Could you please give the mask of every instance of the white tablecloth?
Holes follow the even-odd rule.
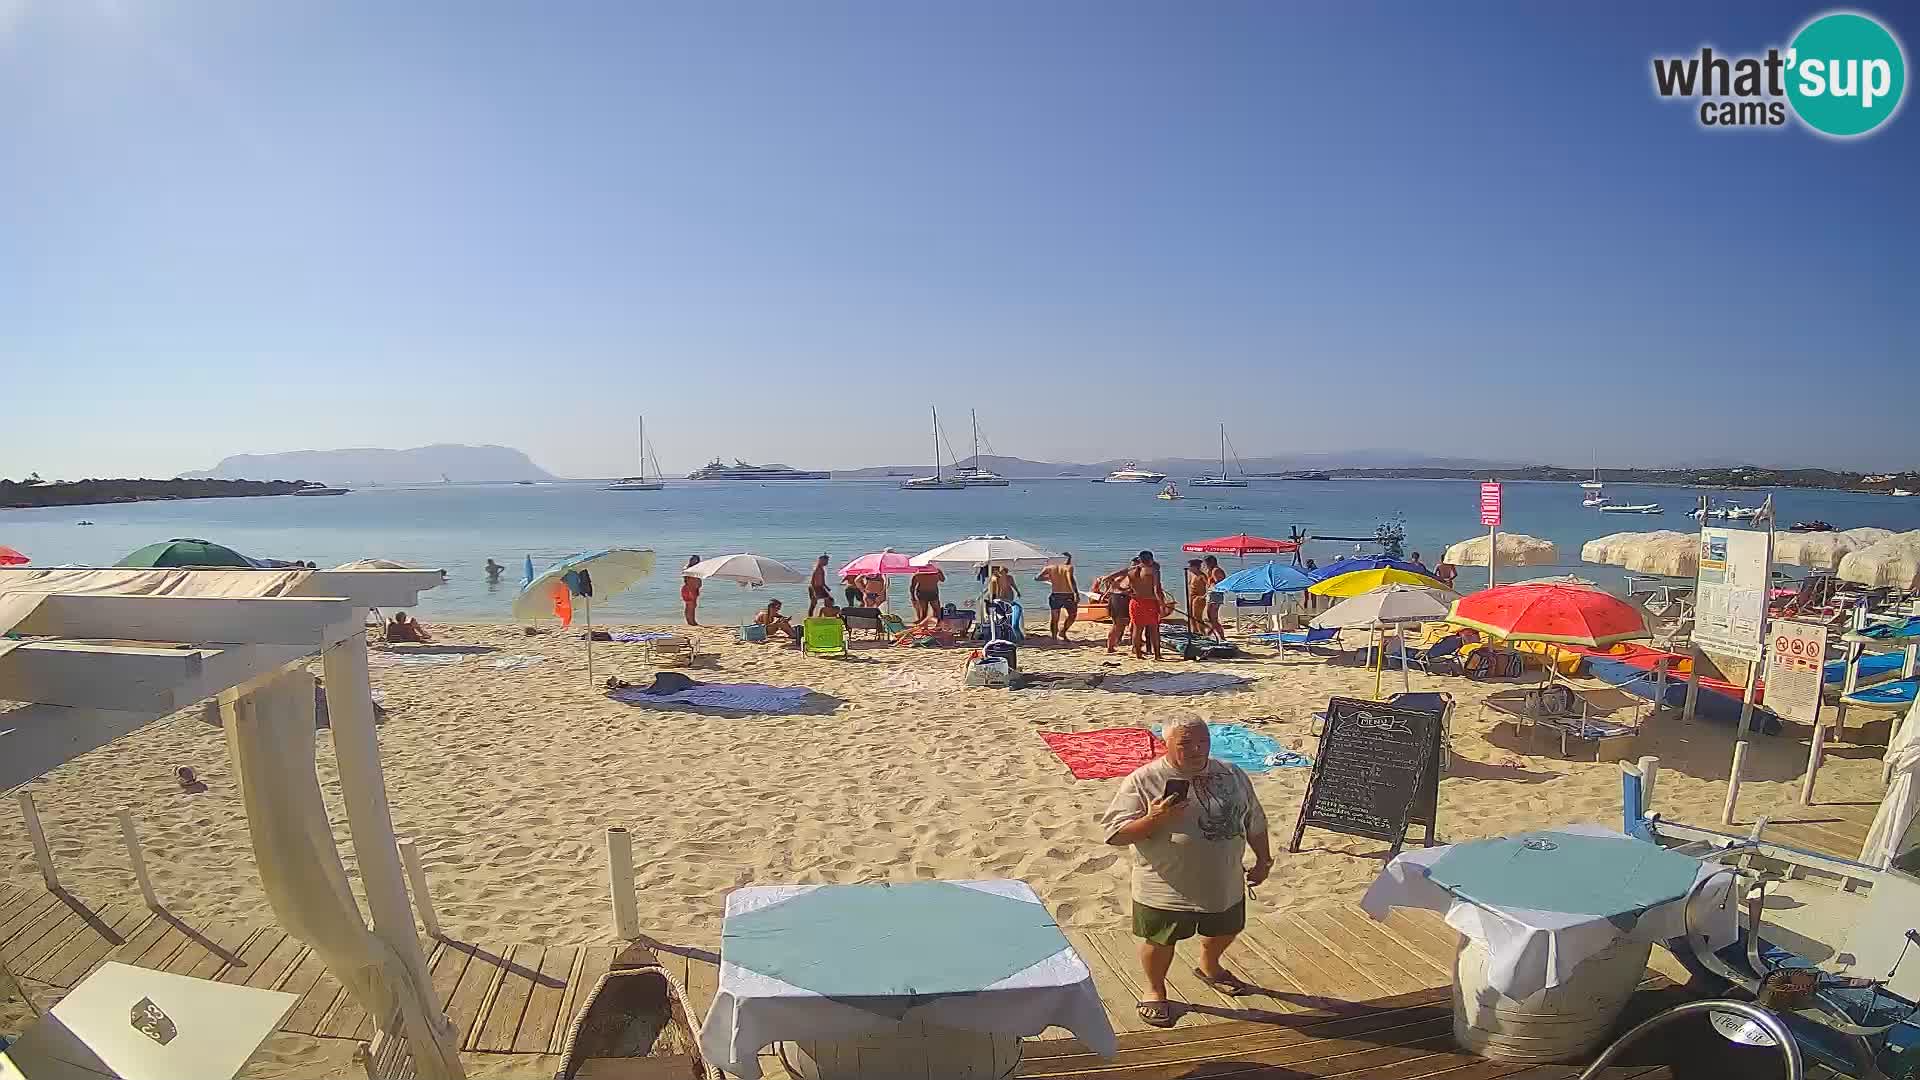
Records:
[[[1087,966],[1070,947],[973,993],[942,996],[906,1010],[899,1021],[729,963],[723,951],[718,988],[699,1036],[701,1049],[711,1063],[744,1080],[759,1080],[758,1052],[776,1042],[792,1040],[832,1040],[895,1029],[907,1018],[942,1027],[1028,1037],[1055,1026],[1069,1030],[1085,1045],[1103,1056],[1112,1056],[1118,1045]],[[752,886],[736,890],[726,898],[726,917],[732,919],[826,885]],[[1013,880],[954,881],[950,884],[1041,905],[1028,884]],[[964,938],[953,945],[965,949]]]
[[[1450,926],[1487,947],[1489,985],[1512,998],[1522,998],[1566,981],[1581,962],[1623,939],[1658,942],[1685,935],[1684,900],[1671,901],[1642,913],[1630,930],[1622,930],[1605,916],[1483,906],[1461,900],[1430,880],[1426,871],[1450,849],[1447,845],[1404,852],[1391,861],[1363,896],[1359,906],[1377,920],[1397,906],[1441,911]],[[1723,903],[1726,891],[1717,884],[1703,893],[1694,907],[1695,925],[1704,930],[1715,950],[1731,942],[1737,934],[1735,905]],[[1618,831],[1594,825],[1556,826],[1556,831],[1623,837]],[[1703,863],[1695,882],[1719,868],[1719,864]]]

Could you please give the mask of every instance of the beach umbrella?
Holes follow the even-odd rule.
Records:
[[[925,566],[915,566],[908,556],[891,548],[882,551],[863,555],[849,562],[838,571],[839,577],[846,579],[858,576],[908,576],[925,571]]]
[[[1182,550],[1191,553],[1225,554],[1243,558],[1250,554],[1290,554],[1298,551],[1301,544],[1292,540],[1272,539],[1242,534],[1190,542],[1183,545]]]
[[[1389,584],[1340,601],[1314,619],[1311,625],[1319,629],[1368,628],[1372,629],[1446,619],[1456,594],[1451,591],[1404,584]],[[1376,651],[1376,700],[1380,695],[1381,672],[1384,668],[1384,645]],[[1410,689],[1404,642],[1402,637],[1401,654],[1404,689]]]
[[[1775,562],[1825,570],[1836,570],[1841,559],[1855,551],[1869,547],[1876,540],[1853,537],[1849,532],[1799,532],[1784,531],[1776,533],[1773,558]]]
[[[798,584],[807,582],[808,576],[779,561],[753,553],[738,553],[705,560],[683,570],[682,575],[705,579],[720,579],[733,581],[744,587],[760,587],[769,584]]]
[[[1837,575],[1842,579],[1873,587],[1890,587],[1911,591],[1920,588],[1920,532],[1895,534],[1842,557],[1838,564]]]
[[[230,548],[201,539],[178,538],[142,547],[122,558],[115,566],[130,568],[211,568],[222,567],[255,568],[252,561]]]
[[[1374,569],[1361,569],[1322,578],[1311,585],[1308,591],[1315,595],[1334,597],[1354,597],[1384,586],[1399,584],[1446,591],[1446,585],[1428,574],[1413,570],[1388,566]]]
[[[396,561],[379,558],[369,558],[351,561],[332,568],[333,570],[344,571],[378,569],[391,570],[416,568]]]
[[[1498,586],[1465,596],[1454,602],[1446,621],[1466,626],[1504,640],[1531,640],[1604,649],[1619,642],[1649,637],[1643,613],[1633,605],[1598,589],[1576,586],[1523,584]]]
[[[27,556],[16,549],[5,545],[0,545],[0,566],[26,565],[30,560]]]
[[[1418,564],[1381,555],[1373,556],[1360,555],[1345,557],[1318,568],[1312,573],[1316,581],[1323,581],[1349,573],[1365,570],[1392,569],[1418,574],[1428,574],[1429,570]]]
[[[1554,565],[1558,558],[1557,548],[1552,542],[1525,534],[1513,533],[1499,533],[1497,547],[1498,563],[1501,568],[1523,566]],[[1446,549],[1442,561],[1457,566],[1484,566],[1489,564],[1489,551],[1493,549],[1487,535],[1479,535],[1454,544]]]
[[[966,566],[994,565],[1006,567],[1011,570],[1038,569],[1056,560],[1058,555],[1025,542],[1002,535],[981,535],[968,537],[924,551],[910,560],[912,564],[922,567],[939,564]]]
[[[1619,566],[1633,572],[1683,578],[1696,576],[1698,570],[1699,540],[1697,533],[1664,530],[1647,532],[1631,532],[1612,534],[1582,546],[1582,561]]]
[[[1581,546],[1580,557],[1583,562],[1602,565],[1613,565],[1611,559],[1614,551],[1627,541],[1646,534],[1633,532],[1617,532],[1588,541]]]
[[[1864,844],[1859,861],[1873,867],[1884,869],[1897,854],[1920,805],[1920,796],[1916,792],[1916,778],[1920,778],[1920,714],[1920,705],[1909,710],[1905,721],[1893,737],[1884,756],[1890,783]]]
[[[1230,575],[1212,587],[1210,591],[1225,594],[1294,592],[1306,590],[1315,580],[1303,570],[1288,563],[1269,562],[1262,565],[1247,568]]]
[[[552,612],[563,612],[563,622],[570,624],[572,596],[582,596],[587,630],[585,637],[589,686],[594,684],[592,647],[591,602],[594,597],[606,598],[619,594],[653,571],[656,557],[651,549],[610,549],[602,552],[577,554],[555,563],[523,585],[512,606],[512,614],[517,619],[531,621]]]

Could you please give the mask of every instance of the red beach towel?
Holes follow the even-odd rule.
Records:
[[[1123,777],[1162,753],[1163,744],[1152,732],[1144,729],[1125,727],[1081,732],[1041,732],[1040,736],[1052,752],[1063,761],[1077,779],[1109,779]]]

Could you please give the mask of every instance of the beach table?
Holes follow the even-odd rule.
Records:
[[[866,1075],[1003,1076],[1019,1064],[1018,1039],[1061,1026],[1103,1057],[1113,1054],[1117,1042],[1086,967],[1028,884],[1012,879],[890,884],[752,886],[733,891],[726,899],[718,989],[700,1033],[700,1046],[709,1061],[742,1080],[758,1080],[760,1050],[775,1045],[791,1073],[806,1080]]]
[[[1404,852],[1392,860],[1367,890],[1359,906],[1377,920],[1397,906],[1438,911],[1461,936],[1454,964],[1454,1034],[1461,1047],[1500,1060],[1543,1062],[1574,1060],[1596,1048],[1607,1037],[1644,974],[1652,945],[1686,935],[1685,898],[1696,882],[1719,868],[1600,826],[1572,825],[1551,830]],[[1724,887],[1707,888],[1692,909],[1694,924],[1717,950],[1735,939],[1736,903],[1722,903]]]

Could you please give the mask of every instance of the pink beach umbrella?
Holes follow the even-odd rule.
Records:
[[[882,575],[889,576],[908,576],[925,572],[927,567],[911,565],[910,556],[889,548],[884,551],[866,554],[851,561],[840,569],[839,575],[843,580],[858,576]]]

